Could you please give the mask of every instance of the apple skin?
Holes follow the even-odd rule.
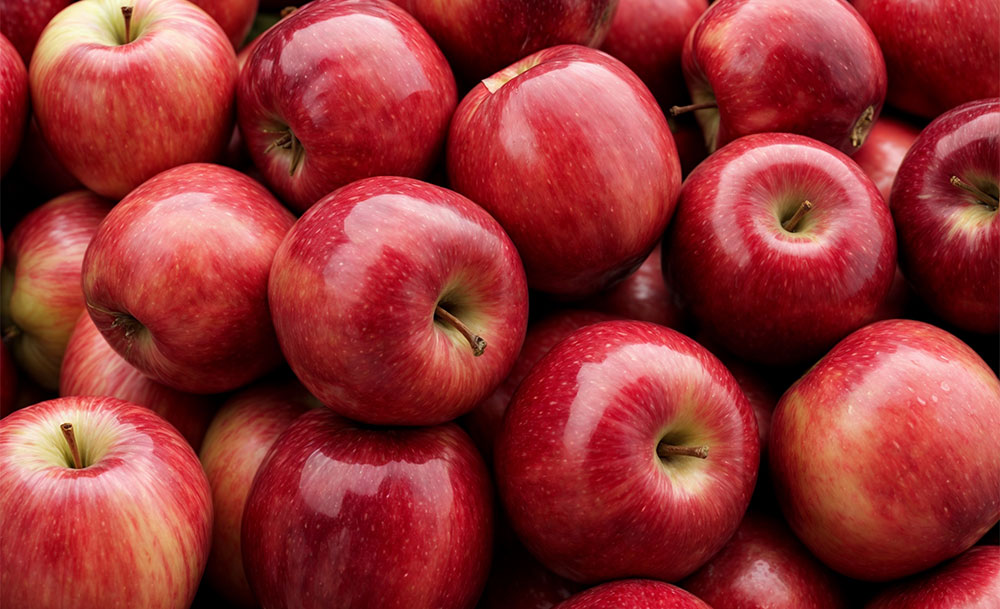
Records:
[[[267,297],[268,274],[276,250],[295,219],[263,186],[238,171],[216,165],[195,163],[168,170],[147,181],[119,203],[100,226],[84,257],[82,283],[89,313],[104,337],[125,360],[153,379],[180,391],[195,393],[215,393],[239,388],[276,367],[282,359],[270,318]]]
[[[220,26],[235,50],[240,49],[252,26],[258,10],[259,0],[192,0],[192,2],[204,10]]]
[[[212,421],[200,453],[201,462],[211,487],[215,516],[210,551],[204,579],[233,606],[247,608],[258,607],[246,577],[242,557],[240,540],[243,512],[255,475],[274,441],[295,419],[309,409],[320,405],[297,381],[290,379],[275,379],[258,383],[235,394],[227,400]]]
[[[632,273],[614,285],[584,302],[584,306],[621,318],[650,322],[680,330],[684,324],[685,317],[682,309],[665,283],[662,267],[662,256],[661,243],[657,243],[644,262]]]
[[[102,609],[113,607],[141,607],[151,609],[181,609],[191,606],[208,555],[212,522],[212,506],[209,486],[195,454],[173,427],[146,408],[108,397],[67,397],[36,404],[0,419],[0,515],[6,530],[0,538],[0,605],[7,607]],[[85,468],[75,470],[59,425],[72,423]]]
[[[210,397],[180,392],[158,383],[147,377],[117,354],[102,336],[87,311],[82,310],[70,335],[59,374],[59,392],[61,396],[105,396],[114,397],[148,408],[162,417],[176,428],[196,452],[200,449],[203,439],[217,409],[216,400]]]
[[[523,260],[530,287],[566,298],[579,298],[596,293],[637,268],[653,248],[673,212],[680,185],[680,167],[674,142],[663,114],[646,87],[623,63],[599,51],[572,44],[545,49],[520,61],[477,85],[461,102],[452,120],[446,159],[449,179],[454,188],[484,207],[499,221],[516,245]]]
[[[933,118],[955,107],[973,100],[1000,97],[1000,81],[995,77],[1000,71],[1000,46],[984,42],[984,37],[1000,30],[1000,6],[994,0],[971,0],[957,3],[946,0],[927,0],[916,2],[909,0],[853,0],[854,7],[867,22],[878,41],[884,55],[889,78],[888,103],[896,108],[927,118]]]
[[[99,225],[112,208],[112,203],[86,191],[77,191],[55,198],[29,213],[18,223],[7,242],[3,272],[3,323],[7,346],[22,369],[47,390],[58,389],[59,371],[68,340],[79,315],[85,306],[84,295],[80,287],[82,262],[87,248]]]
[[[5,175],[17,156],[25,130],[29,106],[27,71],[23,62],[14,47],[5,36],[0,35],[0,176]],[[10,18],[4,14],[4,22]]]
[[[702,126],[709,153],[744,135],[767,132],[788,132],[809,136],[850,154],[861,148],[872,122],[878,119],[886,94],[886,67],[875,36],[850,4],[842,0],[814,0],[807,3],[784,0],[720,0],[712,4],[689,33],[683,52],[683,71],[693,103],[717,102],[718,108],[694,112]]]
[[[716,609],[846,609],[849,605],[840,589],[841,583],[832,572],[812,557],[781,520],[751,511],[747,513],[736,532],[723,548],[704,566],[680,584],[683,588],[696,595]]]
[[[1000,328],[1000,245],[1000,223],[997,211],[978,201],[976,196],[952,185],[949,181],[954,175],[996,197],[1000,180],[1000,98],[970,102],[939,116],[924,129],[902,162],[889,200],[898,236],[902,271],[923,301],[945,321],[965,330],[983,333],[996,333]]]
[[[54,17],[39,39],[29,69],[32,104],[40,130],[56,158],[87,187],[100,195],[117,200],[159,172],[186,163],[216,159],[232,135],[234,95],[237,75],[235,53],[222,30],[203,10],[183,0],[133,0],[132,41],[125,45],[121,0],[83,0],[73,3]]]
[[[454,424],[422,428],[378,429],[345,420],[324,408],[304,413],[279,436],[260,467],[247,500],[242,527],[242,551],[248,579],[261,605],[270,609],[310,609],[335,605],[342,609],[472,608],[481,592],[487,575],[492,539],[492,493],[487,469],[469,438]]]
[[[441,47],[455,71],[463,80],[471,84],[494,73],[519,60],[542,49],[563,44],[578,44],[591,47],[598,47],[607,35],[618,0],[396,0],[415,17]]]
[[[888,320],[869,325],[847,336],[783,395],[773,415],[769,448],[772,477],[781,508],[794,532],[818,559],[847,576],[870,581],[888,581],[927,569],[970,548],[1000,517],[1000,438],[993,432],[1000,427],[1000,380],[971,348],[940,328],[912,320]]]
[[[673,582],[687,576],[711,557],[735,531],[747,507],[757,477],[759,442],[753,412],[735,380],[718,360],[697,343],[675,331],[648,322],[610,321],[583,327],[558,344],[538,362],[520,386],[508,410],[495,449],[496,482],[507,513],[520,541],[549,569],[576,582],[591,583],[626,577],[649,577]],[[709,445],[708,459],[684,456],[660,459],[656,452],[662,439],[682,445]]]
[[[865,609],[994,609],[1000,605],[1000,546],[978,546],[968,550],[954,559],[930,571],[896,584],[881,593],[867,604]]]
[[[447,62],[431,38],[409,14],[386,0],[366,2],[313,2],[284,19],[262,35],[240,75],[238,90],[238,123],[252,158],[273,191],[300,213],[335,189],[362,178],[383,175],[426,178],[440,155],[457,98],[455,81]],[[291,141],[284,145],[277,143],[291,134]],[[296,154],[301,148],[301,162],[294,162]]]
[[[0,418],[5,417],[16,409],[15,404],[18,391],[18,372],[5,344],[0,341]]]
[[[526,551],[520,544],[516,543],[511,547],[501,548],[498,543],[484,591],[476,607],[478,609],[549,609],[583,589],[581,585],[561,577],[548,570]]]
[[[20,55],[25,66],[29,64],[36,43],[42,31],[53,17],[70,4],[72,0],[0,0],[0,14],[4,15],[0,23],[0,33],[10,41]]]
[[[637,579],[631,579],[612,582],[600,585],[580,593],[557,605],[555,609],[651,609],[713,609],[703,601],[683,589],[660,581]]]
[[[409,178],[377,177],[358,181],[326,196],[300,218],[275,255],[269,287],[271,313],[281,347],[290,366],[309,391],[336,413],[359,421],[381,425],[429,425],[451,420],[471,410],[503,381],[513,365],[525,336],[528,310],[524,274],[514,245],[493,218],[477,205],[457,193]],[[459,331],[434,317],[439,303],[488,343],[478,358]]]
[[[814,361],[837,341],[871,320],[888,293],[896,266],[896,240],[889,209],[873,183],[850,158],[824,144],[800,135],[776,133],[746,136],[713,154],[686,179],[675,215],[664,241],[664,271],[670,286],[710,337],[739,358],[768,365],[791,365]],[[794,214],[804,199],[815,204],[792,233],[780,225]]]
[[[888,203],[893,184],[900,165],[908,151],[920,133],[919,128],[901,120],[883,115],[873,126],[863,146],[851,157],[874,182],[883,196],[884,200]]]
[[[664,107],[689,103],[689,97],[681,66],[684,43],[690,29],[708,7],[708,0],[619,0],[610,28],[601,49],[620,60],[638,75]]]

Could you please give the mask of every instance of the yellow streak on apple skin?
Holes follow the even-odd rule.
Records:
[[[983,205],[976,204],[954,210],[948,219],[949,227],[946,237],[949,240],[961,238],[973,240],[982,238],[981,231],[992,222],[996,221],[997,212],[989,209]]]

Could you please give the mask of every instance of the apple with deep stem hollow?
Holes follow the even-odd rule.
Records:
[[[1000,605],[1000,546],[979,546],[970,549],[953,559],[932,570],[894,584],[880,593],[866,605],[864,609],[994,609]]]
[[[559,604],[554,609],[620,609],[624,608],[635,609],[712,609],[703,601],[692,594],[680,588],[660,581],[637,579],[629,579],[603,584],[582,592]]]

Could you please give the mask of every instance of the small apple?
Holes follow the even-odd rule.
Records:
[[[711,609],[705,602],[682,589],[660,581],[635,579],[612,582],[600,585],[580,593],[557,605],[556,609]]]
[[[932,570],[895,584],[884,591],[866,605],[864,609],[994,609],[1000,606],[1000,546],[980,546],[972,548],[950,561]]]
[[[904,121],[883,115],[873,126],[864,145],[851,157],[876,184],[885,201],[889,201],[891,190],[900,165],[908,151],[920,133],[920,129]]]
[[[72,0],[0,0],[0,14],[4,15],[0,22],[0,33],[11,42],[23,60],[24,65],[28,65],[37,41],[42,31],[52,18],[72,2]]]
[[[661,243],[657,243],[644,262],[636,270],[619,282],[582,303],[589,308],[622,318],[650,322],[680,330],[685,322],[683,310],[666,284],[662,270],[662,254]]]
[[[559,576],[546,569],[519,544],[514,543],[513,547],[501,548],[498,543],[484,591],[477,605],[477,609],[549,609],[581,590],[583,586]]]

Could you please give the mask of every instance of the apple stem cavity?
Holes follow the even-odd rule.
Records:
[[[709,452],[709,446],[705,445],[701,446],[680,446],[667,444],[662,441],[657,445],[657,455],[661,458],[667,458],[675,456],[685,456],[694,457],[702,459],[707,459]]]
[[[996,197],[962,180],[956,176],[951,176],[950,181],[952,185],[967,191],[977,197],[978,201],[995,212],[1000,206],[1000,200]]]
[[[131,41],[131,22],[134,6],[122,6],[121,11],[124,19],[125,31],[124,44],[129,44]]]
[[[483,354],[487,345],[486,341],[481,337],[471,332],[467,326],[443,307],[438,305],[435,310],[435,317],[439,318],[451,325],[461,333],[469,343],[472,348],[474,356],[478,357]]]
[[[83,468],[79,450],[75,437],[75,433],[73,425],[69,422],[61,424],[60,428],[70,449],[73,461],[73,467],[76,469],[81,469]]]
[[[292,132],[289,127],[280,131],[273,131],[271,132],[281,134],[264,150],[265,155],[276,148],[280,148],[284,150],[290,150],[292,154],[292,158],[289,167],[289,175],[293,176],[302,159],[304,153],[304,149],[301,144]]]
[[[707,102],[682,106],[672,106],[669,110],[669,114],[673,117],[695,111],[699,110],[717,108],[718,106],[716,101],[710,101],[712,102]]]
[[[813,203],[805,199],[800,205],[795,214],[781,225],[783,229],[789,232],[794,232],[799,223],[806,213],[813,208]]]

